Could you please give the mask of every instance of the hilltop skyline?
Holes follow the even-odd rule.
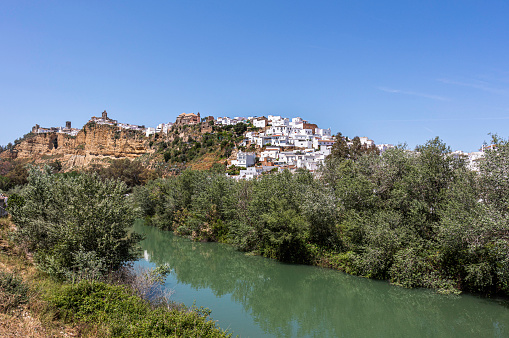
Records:
[[[202,116],[265,116],[269,115],[298,116],[348,136],[367,136],[379,143],[407,143],[410,149],[439,135],[453,150],[475,151],[494,133],[506,138],[509,125],[509,70],[507,64],[509,24],[503,15],[509,12],[509,5],[501,1],[457,3],[395,1],[380,3],[339,4],[331,1],[320,2],[260,1],[255,3],[228,1],[202,3],[193,1],[179,2],[149,1],[142,4],[115,2],[28,2],[7,0],[0,4],[4,19],[0,23],[0,42],[5,52],[1,54],[0,99],[0,144],[4,145],[30,131],[32,125],[59,126],[70,120],[75,127],[82,127],[90,117],[105,110],[120,121],[149,126],[172,121],[183,112],[200,112]]]

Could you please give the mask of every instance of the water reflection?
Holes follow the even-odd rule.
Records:
[[[172,267],[175,278],[195,289],[210,289],[216,297],[230,295],[232,301],[240,304],[262,331],[270,335],[292,337],[358,337],[362,336],[405,337],[509,337],[509,310],[496,301],[481,299],[469,296],[449,296],[439,295],[427,290],[407,290],[381,282],[354,277],[326,269],[305,266],[287,265],[259,257],[245,255],[228,246],[214,243],[195,243],[137,222],[134,230],[147,235],[142,245],[148,259],[158,265],[166,263]],[[199,304],[212,308],[214,304]],[[231,327],[235,334],[237,328]]]

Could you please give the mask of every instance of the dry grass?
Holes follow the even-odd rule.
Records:
[[[81,336],[79,328],[71,325],[65,325],[53,320],[54,314],[49,309],[47,305],[40,297],[41,283],[42,277],[33,264],[30,256],[25,253],[22,249],[11,244],[9,240],[9,234],[14,230],[14,224],[7,218],[0,218],[0,271],[14,274],[22,279],[30,287],[28,303],[20,305],[14,310],[0,312],[0,337],[77,337]]]
[[[32,312],[26,309],[20,309],[17,313],[5,314],[0,313],[0,337],[77,337],[81,336],[77,329],[67,326],[56,326],[52,327],[45,324],[38,318],[33,315]]]
[[[208,170],[216,163],[220,162],[219,157],[214,153],[207,153],[197,158],[199,159],[190,162],[189,164],[192,170]]]

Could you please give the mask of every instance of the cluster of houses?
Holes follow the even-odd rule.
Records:
[[[238,152],[236,159],[231,161],[231,165],[247,168],[234,178],[250,179],[269,171],[288,169],[293,171],[299,168],[315,171],[330,153],[335,141],[330,128],[323,129],[299,117],[291,118],[286,118],[279,116],[270,115],[266,117],[249,118],[244,119],[260,130],[245,132],[245,138],[241,145],[245,147],[250,147],[254,146],[261,150],[257,157],[255,152]],[[361,143],[367,146],[371,146],[375,143],[366,137],[360,137]],[[255,166],[255,162],[261,165]],[[239,122],[243,120],[236,118]]]
[[[66,126],[64,127],[53,127],[47,128],[41,127],[37,124],[33,127],[32,128],[31,132],[35,134],[46,133],[62,133],[67,134],[72,136],[76,136],[80,130],[81,129],[73,128],[71,126],[71,121],[66,121]]]

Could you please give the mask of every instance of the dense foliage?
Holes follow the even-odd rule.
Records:
[[[224,125],[226,126],[215,125],[211,126],[211,132],[200,133],[198,126],[182,126],[174,127],[170,133],[171,140],[161,141],[157,134],[151,144],[155,146],[157,152],[162,153],[165,161],[171,164],[184,163],[192,161],[206,154],[215,154],[222,158],[226,158],[230,156],[234,148],[244,139],[243,134],[248,128],[247,124],[242,123],[235,125]]]
[[[27,183],[28,172],[25,167],[22,163],[17,163],[10,161],[0,160],[0,191],[7,191],[16,187],[21,186]]]
[[[221,174],[210,172],[188,171],[177,177],[156,180],[136,189],[134,196],[142,212],[153,225],[201,240],[211,240],[233,243],[239,250],[250,251],[286,262],[310,263],[336,268],[350,273],[378,279],[388,279],[396,284],[408,287],[428,287],[450,292],[463,290],[476,292],[509,294],[509,225],[508,221],[509,191],[509,143],[497,139],[498,150],[487,152],[478,172],[469,170],[464,162],[449,155],[450,149],[437,138],[410,152],[402,148],[391,149],[379,155],[368,150],[354,156],[331,156],[317,177],[305,171],[268,175],[253,181],[233,181]]]
[[[93,278],[119,268],[136,257],[136,245],[141,238],[135,234],[128,234],[128,228],[133,224],[134,212],[125,195],[128,187],[122,182],[110,180],[103,181],[96,175],[85,174],[79,175],[68,175],[52,174],[48,166],[43,172],[33,167],[30,171],[27,184],[20,194],[12,195],[9,199],[8,208],[17,227],[16,238],[18,243],[34,254],[35,261],[40,269],[60,279]]]
[[[94,164],[87,170],[88,173],[93,174],[97,174],[102,180],[119,180],[125,183],[130,188],[139,185],[144,184],[151,179],[155,178],[157,174],[143,166],[140,161],[125,159],[119,159],[117,160],[112,160],[108,166],[105,166]]]

